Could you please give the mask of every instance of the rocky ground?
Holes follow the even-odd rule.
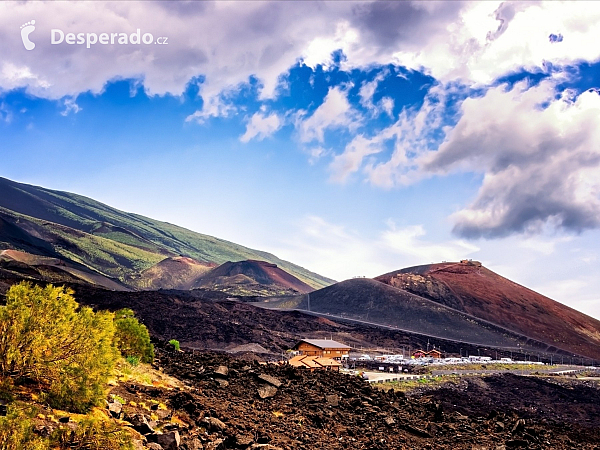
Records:
[[[222,354],[181,352],[158,350],[156,363],[162,370],[184,382],[180,387],[174,388],[127,383],[115,386],[112,391],[110,408],[130,426],[137,430],[137,444],[140,448],[193,450],[204,449],[465,449],[600,449],[600,390],[590,382],[555,380],[507,375],[465,379],[430,390],[423,390],[408,395],[392,390],[386,391],[375,388],[359,378],[332,372],[309,372],[283,366],[236,360]]]

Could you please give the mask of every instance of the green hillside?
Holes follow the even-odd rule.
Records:
[[[268,253],[252,249],[230,242],[136,214],[124,212],[83,196],[15,182],[0,177],[0,249],[15,249],[42,255],[53,256],[57,254],[107,275],[125,281],[129,277],[150,267],[167,257],[183,255],[200,261],[221,264],[227,261],[238,261],[250,259],[263,260],[273,263],[317,289],[331,284],[333,281]]]

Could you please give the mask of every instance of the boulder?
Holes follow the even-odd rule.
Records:
[[[337,407],[339,404],[339,399],[338,395],[334,395],[326,395],[325,398],[327,403],[331,406]]]
[[[281,386],[282,382],[278,379],[272,376],[264,374],[261,374],[257,377],[260,379],[271,385],[276,387],[277,388]]]
[[[157,443],[162,446],[163,450],[177,450],[180,444],[180,437],[178,431],[172,431],[167,433],[157,435]]]
[[[135,430],[139,433],[143,435],[154,433],[154,429],[148,421],[146,417],[140,414],[135,415],[127,419],[132,425]]]
[[[122,411],[122,405],[119,401],[114,401],[108,404],[108,409],[112,417],[118,419],[120,418]]]
[[[277,388],[274,386],[270,385],[266,385],[257,389],[258,394],[261,399],[264,399],[272,397],[277,393]]]
[[[222,431],[226,429],[227,425],[220,420],[214,417],[206,417],[203,421],[206,425],[208,430],[214,432],[218,431]]]
[[[229,372],[228,366],[220,365],[214,372],[215,375],[219,375],[223,377],[227,377]]]
[[[254,437],[251,435],[247,435],[239,434],[235,436],[235,440],[236,446],[242,448],[246,448],[252,444],[254,443]]]

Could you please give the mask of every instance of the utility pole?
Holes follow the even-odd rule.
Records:
[[[310,295],[311,294],[307,293],[307,309],[310,313]]]

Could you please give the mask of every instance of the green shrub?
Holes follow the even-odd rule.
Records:
[[[126,359],[126,360],[130,365],[134,367],[139,365],[140,361],[140,358],[136,356],[128,356]]]
[[[73,431],[67,427],[57,429],[52,435],[50,439],[53,445],[52,448],[56,448],[62,450],[133,450],[131,435],[121,428],[114,422],[104,420],[88,418],[78,423],[77,428]]]
[[[180,344],[178,340],[172,339],[167,343],[172,344],[176,351],[180,351]]]
[[[34,414],[34,409],[19,410],[9,407],[9,411],[7,417],[0,417],[0,449],[5,450],[45,450],[49,448],[46,441],[33,432],[33,426],[30,419]]]
[[[124,358],[134,357],[139,361],[150,364],[154,358],[154,347],[150,341],[150,337],[147,329],[145,325],[139,323],[131,309],[121,309],[115,313],[115,339],[116,345]]]
[[[114,335],[113,313],[95,312],[86,306],[80,308],[69,289],[49,285],[44,288],[25,282],[11,287],[6,296],[6,306],[0,306],[0,378],[11,378],[17,383],[28,380],[37,383],[47,402],[52,406],[77,412],[84,411],[102,401],[104,387],[115,366],[118,353],[113,345]]]

